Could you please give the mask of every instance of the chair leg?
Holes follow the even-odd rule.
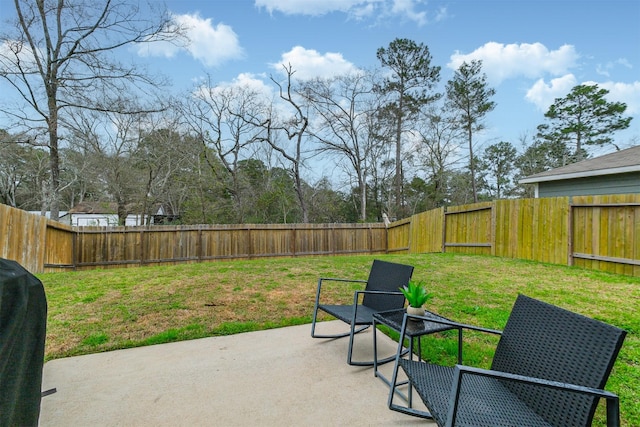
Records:
[[[347,364],[355,366],[373,366],[374,362],[373,360],[369,361],[352,361],[353,347],[355,334],[356,334],[366,329],[372,325],[367,325],[358,329],[355,329],[355,326],[352,325],[351,330],[349,334],[349,342],[347,360]],[[386,359],[378,362],[379,363],[385,363]],[[395,357],[391,357],[392,361]]]
[[[433,419],[433,416],[427,411],[418,410],[411,407],[411,403],[410,393],[412,385],[409,381],[398,382],[398,369],[399,369],[397,361],[396,362],[391,379],[388,400],[388,408],[391,410],[409,415],[426,419]],[[394,403],[393,400],[396,394],[397,394],[406,401],[408,406],[402,406]],[[407,385],[409,389],[406,396],[396,388],[401,385]]]
[[[313,318],[312,319],[311,335],[314,339],[316,337],[315,333],[315,329],[317,316],[318,306],[317,301],[314,308]]]
[[[411,340],[409,349],[403,349],[403,345],[405,338],[405,327],[406,317],[403,324],[398,342],[398,347],[395,359],[394,367],[389,386],[388,407],[392,410],[409,415],[427,419],[433,419],[433,416],[427,411],[418,410],[411,407],[411,388],[412,386],[410,380],[398,382],[398,375],[400,367],[399,360],[408,352],[412,355],[412,342]],[[408,406],[401,406],[394,403],[393,400],[396,394],[403,398],[407,403]],[[407,396],[404,395],[396,389],[400,385],[408,385]]]
[[[338,334],[319,334],[315,333],[315,326],[316,325],[312,324],[312,329],[311,336],[314,338],[339,338],[346,337],[351,335],[351,332],[347,332]],[[371,325],[366,325],[355,330],[353,334],[356,334],[363,331],[367,329]]]

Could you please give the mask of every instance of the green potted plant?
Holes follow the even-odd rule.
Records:
[[[433,294],[427,292],[423,282],[409,281],[407,286],[399,288],[406,298],[408,302],[407,313],[409,314],[421,316],[425,314],[424,304],[430,300],[433,296]]]

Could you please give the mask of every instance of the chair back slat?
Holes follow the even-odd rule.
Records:
[[[399,292],[399,288],[407,285],[412,275],[414,267],[413,266],[389,262],[380,260],[374,260],[372,265],[367,283],[366,290],[373,291],[384,291]],[[377,311],[382,311],[403,308],[405,300],[403,295],[397,296],[365,294],[362,304]]]
[[[623,330],[607,324],[519,294],[499,342],[492,363],[492,369],[517,374],[602,389],[606,383],[626,334]],[[505,382],[506,386],[522,400],[535,410],[552,425],[590,425],[597,405],[597,398],[556,390],[530,386],[522,383]]]

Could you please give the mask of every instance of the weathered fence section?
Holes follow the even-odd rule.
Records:
[[[416,215],[412,217],[393,222],[387,229],[387,251],[395,253],[406,253],[410,252],[410,245],[411,227]]]
[[[244,225],[157,226],[149,227],[77,227],[75,268],[83,268],[99,266],[127,266],[202,261],[224,259],[247,259],[261,257],[276,257],[386,252],[386,229],[383,224],[270,224],[264,225],[250,224]]]
[[[414,215],[410,218],[389,225],[389,253],[400,250],[412,253],[437,252],[435,251],[491,255],[568,265],[572,265],[629,275],[640,276],[640,194],[592,196],[502,200],[437,209]]]
[[[568,208],[569,199],[565,197],[556,198],[505,200],[495,201],[494,206],[495,226],[494,255],[498,256],[531,260],[560,264],[567,264],[568,258],[569,235]]]
[[[70,226],[51,220],[46,220],[46,230],[43,241],[41,243],[45,248],[43,263],[38,271],[43,271],[43,269],[54,268],[56,272],[60,269],[69,269],[74,268],[77,245],[76,241],[76,231]]]
[[[443,252],[451,252],[473,254],[489,255],[493,254],[494,241],[493,234],[494,227],[493,220],[493,202],[486,202],[469,205],[465,205],[449,208],[443,213],[444,217],[443,222],[443,237],[442,244]]]
[[[18,210],[5,205],[0,204],[0,257],[17,261],[30,271],[37,271],[42,266],[45,252],[45,242],[44,235],[46,231],[46,219],[37,216],[31,215],[25,211]]]
[[[392,223],[386,227],[382,224],[274,224],[126,227],[71,227],[0,204],[0,257],[16,260],[33,272],[55,271],[101,267],[120,267],[227,259],[240,259],[318,255],[449,252],[490,255],[585,267],[630,275],[640,276],[640,194],[503,200],[435,209]]]
[[[570,225],[572,235],[570,257],[570,264],[578,266],[629,275],[640,276],[640,195],[623,195],[619,196],[591,196],[573,197],[570,206]]]
[[[438,208],[412,216],[410,220],[408,232],[409,236],[409,244],[410,252],[417,253],[440,252],[442,249],[441,237],[443,233],[443,220],[444,208]]]

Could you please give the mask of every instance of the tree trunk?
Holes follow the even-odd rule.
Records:
[[[395,189],[395,199],[396,210],[395,215],[396,219],[401,219],[402,199],[402,188],[401,159],[401,141],[402,129],[403,115],[402,111],[403,105],[403,98],[404,94],[400,94],[399,103],[398,115],[396,123],[396,158]]]
[[[474,203],[478,203],[477,190],[475,172],[475,168],[473,156],[472,132],[471,127],[468,127],[468,139],[469,143],[470,163],[470,172],[471,176],[472,186],[473,197]]]
[[[128,214],[125,203],[125,202],[120,200],[117,203],[118,226],[124,226],[126,225],[126,221]]]
[[[367,217],[366,216],[367,203],[366,190],[366,183],[364,179],[360,177],[361,201],[361,218],[362,222],[366,222]]]
[[[50,206],[50,219],[57,221],[59,220],[59,194],[60,178],[59,161],[58,138],[58,122],[57,107],[55,99],[55,94],[52,99],[50,96],[49,103],[49,117],[48,121],[49,143],[49,150],[50,176],[51,176],[49,192]]]

